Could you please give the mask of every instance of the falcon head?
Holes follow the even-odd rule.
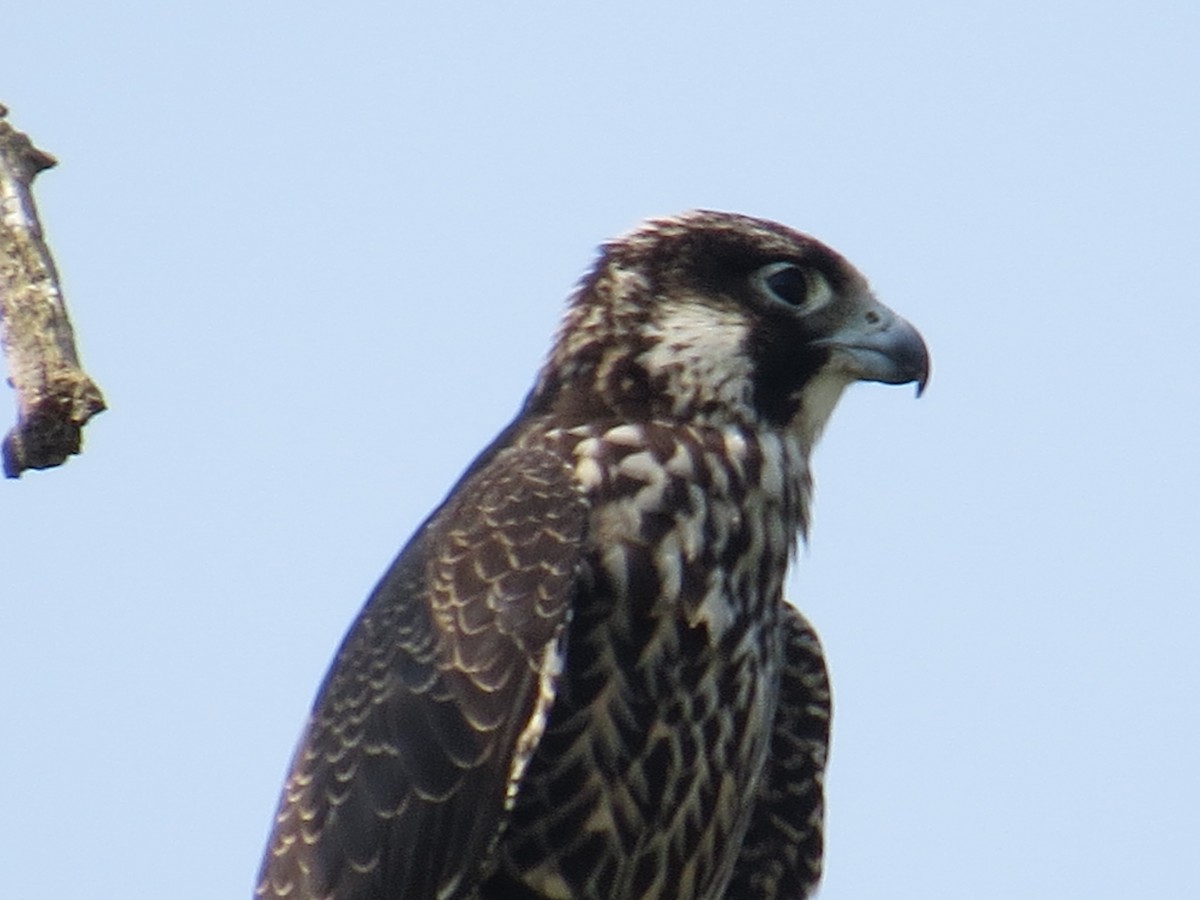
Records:
[[[700,211],[649,221],[602,247],[600,257],[571,299],[559,335],[528,402],[531,412],[552,412],[566,421],[655,420],[789,430],[809,448],[819,435],[844,387],[857,379],[897,384],[916,382],[919,396],[929,376],[929,355],[921,336],[909,323],[876,300],[864,277],[839,254],[812,238],[773,222],[724,212]]]

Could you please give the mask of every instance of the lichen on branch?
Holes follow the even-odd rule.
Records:
[[[55,467],[81,450],[83,424],[106,407],[100,390],[81,368],[55,264],[43,235],[30,185],[37,173],[55,165],[54,158],[35,147],[27,136],[15,130],[4,120],[7,110],[0,104],[0,341],[7,363],[10,384],[17,393],[18,421],[4,438],[2,451],[4,475],[16,479],[24,470]]]

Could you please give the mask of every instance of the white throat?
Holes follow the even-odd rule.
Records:
[[[788,429],[799,442],[806,456],[810,453],[821,435],[841,395],[853,378],[841,372],[827,370],[819,373],[807,382],[799,394],[800,405],[798,414]]]

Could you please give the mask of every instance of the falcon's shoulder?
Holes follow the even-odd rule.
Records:
[[[587,505],[566,460],[554,451],[510,445],[487,451],[419,530],[379,583],[349,632],[320,691],[294,759],[260,877],[258,895],[371,900],[399,896],[467,897],[483,868],[524,769],[542,733],[552,700],[587,519]]]
[[[807,898],[815,890],[821,874],[824,843],[824,774],[828,751],[832,707],[828,675],[821,646],[813,626],[793,607],[785,602],[782,615],[783,665],[781,672],[779,703],[773,725],[768,761],[757,794],[751,824],[743,842],[732,879],[725,893],[725,898]]]

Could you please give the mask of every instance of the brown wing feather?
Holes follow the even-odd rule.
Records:
[[[522,766],[538,740],[552,696],[557,657],[572,595],[587,508],[563,460],[542,450],[504,449],[475,466],[407,546],[374,591],[347,636],[318,695],[310,721],[294,757],[260,875],[257,896],[343,900],[381,900],[467,897],[483,869]]]
[[[783,619],[784,664],[781,674],[779,705],[773,725],[768,766],[758,790],[752,820],[741,849],[733,877],[724,894],[726,900],[802,900],[812,895],[820,879],[824,844],[824,772],[828,751],[831,711],[831,695],[823,654],[815,630],[799,612],[785,603]]]

